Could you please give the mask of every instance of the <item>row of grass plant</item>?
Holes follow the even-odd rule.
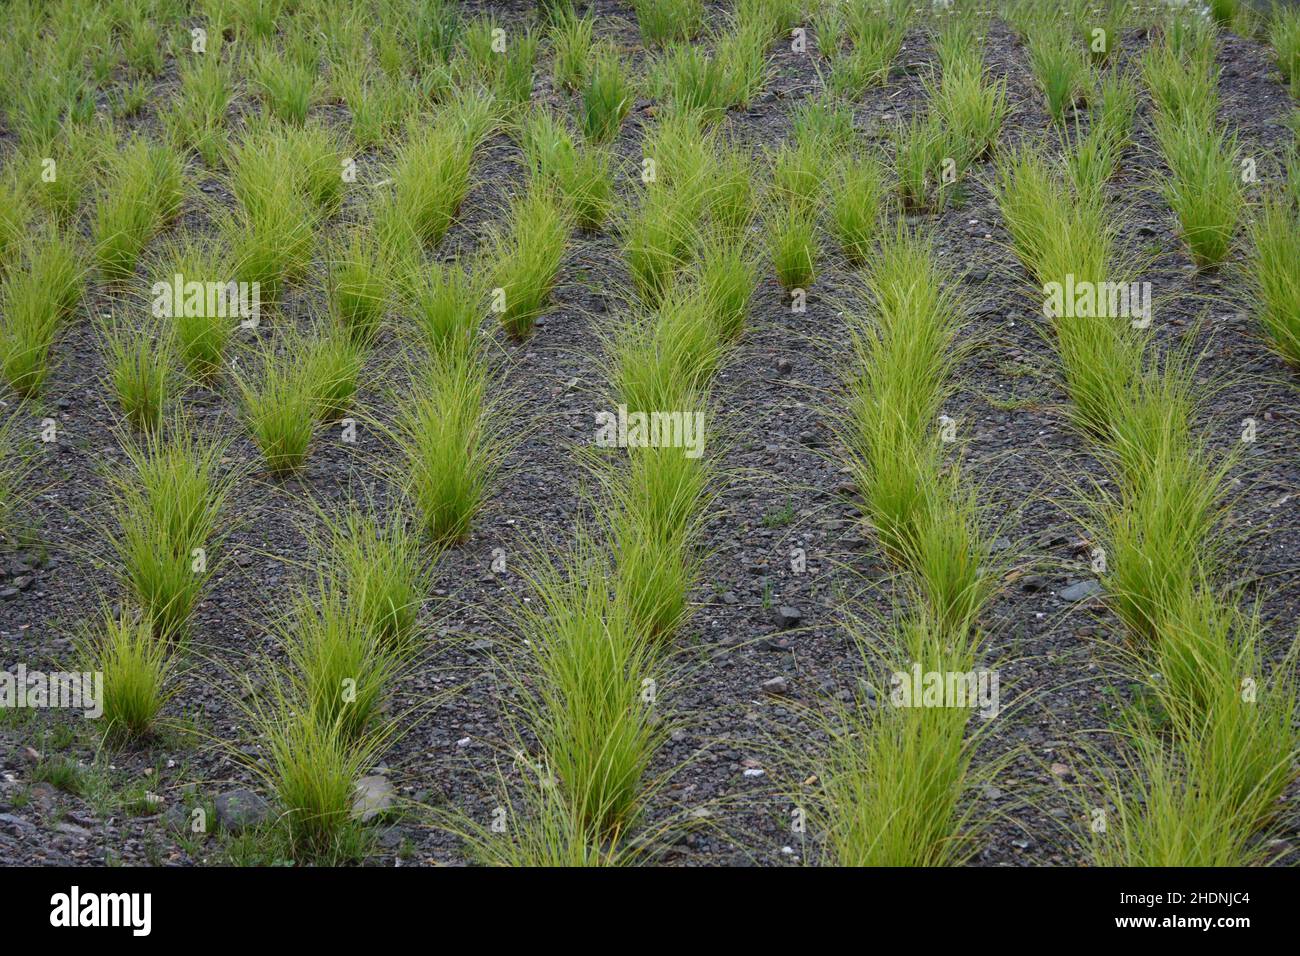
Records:
[[[654,858],[658,827],[646,828],[648,805],[665,780],[651,775],[653,757],[667,738],[672,638],[689,619],[689,595],[698,578],[700,532],[713,495],[706,424],[690,448],[675,444],[621,447],[597,455],[591,464],[593,524],[580,523],[574,547],[565,558],[538,558],[529,579],[535,597],[517,621],[528,642],[522,726],[538,744],[520,765],[522,790],[509,804],[509,833],[506,839],[464,819],[458,824],[475,854],[486,862],[514,865],[622,865]],[[742,331],[755,279],[752,264],[725,238],[727,215],[706,221],[709,235],[685,237],[675,267],[660,274],[653,298],[633,300],[605,338],[610,364],[609,404],[628,416],[685,417],[707,423],[709,384],[728,346]],[[679,116],[668,116],[651,140],[686,145],[695,156],[667,150],[666,180],[646,184],[651,196],[672,190],[665,202],[705,213],[717,209],[703,157],[720,148],[712,134]],[[636,263],[639,246],[630,245],[629,262]]]
[[[1127,729],[1126,768],[1104,777],[1104,826],[1090,828],[1092,850],[1099,861],[1137,865],[1234,865],[1260,859],[1255,834],[1276,812],[1276,800],[1294,775],[1295,732],[1277,733],[1295,711],[1284,665],[1265,679],[1258,619],[1237,607],[1234,594],[1224,589],[1227,548],[1224,529],[1231,502],[1229,478],[1236,456],[1217,454],[1197,429],[1199,402],[1194,390],[1195,362],[1185,350],[1158,355],[1146,320],[1088,312],[1079,316],[1049,307],[1050,327],[1077,426],[1091,440],[1113,484],[1092,493],[1089,523],[1107,558],[1102,580],[1108,603],[1126,627],[1131,677],[1151,690],[1175,732],[1170,735],[1143,718]],[[995,190],[1017,254],[1046,297],[1050,283],[1129,283],[1134,277],[1123,268],[1115,213],[1095,177],[1078,177],[1078,156],[1057,163],[1027,149],[1009,151],[1000,159]],[[1246,677],[1260,689],[1246,702],[1240,688]],[[1230,756],[1220,748],[1227,736],[1241,749]]]
[[[939,264],[930,239],[901,225],[880,238],[867,262],[861,305],[852,310],[852,359],[844,374],[847,399],[840,433],[868,520],[885,554],[903,572],[907,604],[890,623],[848,621],[873,687],[888,688],[892,674],[910,675],[917,666],[926,674],[974,674],[983,656],[981,613],[1000,577],[992,567],[989,530],[977,493],[950,457],[940,418],[955,389],[955,371],[971,344],[953,276]],[[991,771],[972,764],[980,730],[970,730],[970,705],[899,703],[885,690],[838,708],[827,724],[829,744],[820,755],[810,796],[824,864],[836,865],[953,865],[967,860],[979,849],[982,826],[975,812],[974,789]]]

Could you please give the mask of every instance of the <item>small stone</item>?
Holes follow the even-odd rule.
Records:
[[[28,792],[31,801],[42,809],[47,811],[53,807],[57,798],[57,789],[49,783],[42,781],[31,786]]]
[[[798,609],[791,606],[778,606],[774,613],[774,618],[777,625],[783,628],[790,628],[798,625],[802,618],[802,612]]]
[[[1073,772],[1068,766],[1061,763],[1051,763],[1050,770],[1054,776],[1067,780],[1073,778]]]
[[[369,822],[393,807],[396,794],[391,784],[385,776],[377,774],[364,777],[357,782],[353,805],[353,814],[364,823]]]
[[[26,819],[11,814],[5,813],[0,815],[0,829],[10,832],[17,836],[22,836],[24,831],[36,831],[35,825]]]
[[[1037,592],[1043,590],[1046,585],[1046,579],[1041,575],[1027,575],[1021,581],[1021,589],[1027,592]]]
[[[789,693],[789,682],[785,677],[779,676],[767,680],[763,682],[762,687],[763,691],[768,694],[774,696],[783,696]]]
[[[1059,596],[1062,600],[1073,602],[1085,599],[1101,592],[1102,588],[1100,583],[1095,579],[1085,579],[1069,585],[1059,592]]]
[[[270,807],[263,798],[254,792],[242,788],[219,795],[214,801],[217,823],[231,833],[237,833],[245,829],[255,827],[265,821],[269,814]]]
[[[169,807],[161,817],[164,824],[168,829],[178,833],[187,833],[191,831],[192,819],[192,811],[179,803]]]

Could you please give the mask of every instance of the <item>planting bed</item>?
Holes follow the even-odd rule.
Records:
[[[1060,132],[1086,120],[1083,101],[1054,126],[1013,15],[974,7],[986,80],[1004,84],[1008,111],[991,152],[969,161],[939,208],[897,204],[894,130],[926,111],[943,7],[914,14],[885,78],[850,96],[853,148],[881,161],[885,196],[873,243],[909,229],[930,237],[930,254],[964,311],[939,411],[956,425],[938,458],[975,495],[991,593],[976,613],[979,667],[997,671],[1000,713],[969,718],[970,766],[957,780],[956,858],[882,859],[827,849],[826,753],[849,709],[866,721],[892,705],[880,675],[887,633],[928,601],[909,583],[915,568],[884,547],[848,442],[846,382],[856,374],[855,328],[872,313],[865,285],[873,261],[851,263],[827,225],[830,186],[815,187],[820,250],[803,309],[778,280],[769,251],[769,196],[745,229],[756,278],[742,334],[727,342],[695,407],[709,410],[708,489],[685,547],[695,560],[686,613],[632,647],[653,645],[650,747],[630,828],[584,842],[636,848],[631,860],[670,865],[796,865],[844,862],[957,862],[989,866],[1090,865],[1100,860],[1089,830],[1098,806],[1120,827],[1098,781],[1109,764],[1130,793],[1144,771],[1124,740],[1135,714],[1160,706],[1144,680],[1155,667],[1113,609],[1091,504],[1118,489],[1103,446],[1079,429],[1039,285],[1021,262],[993,184],[1000,151],[1022,143],[1057,162]],[[311,225],[311,261],[249,329],[232,317],[223,368],[210,383],[175,385],[164,406],[160,435],[180,416],[197,435],[222,438],[217,471],[232,481],[204,557],[213,570],[169,652],[168,697],[147,732],[125,741],[99,721],[49,707],[0,710],[0,864],[329,863],[455,865],[498,859],[481,844],[514,841],[542,791],[569,800],[530,697],[550,686],[539,662],[538,575],[582,564],[575,540],[617,564],[605,525],[622,453],[596,448],[597,413],[617,409],[615,344],[641,306],[623,241],[642,196],[643,142],[675,109],[647,78],[660,52],[643,40],[633,4],[594,0],[594,29],[637,80],[632,105],[610,146],[614,214],[594,229],[570,226],[553,288],[526,336],[508,334],[483,296],[477,357],[502,454],[464,537],[420,541],[427,579],[408,651],[385,684],[356,772],[382,812],[306,850],[275,787],[269,725],[297,662],[287,652],[285,613],[329,566],[329,526],[354,506],[418,535],[424,513],[407,490],[403,431],[417,392],[436,375],[397,282],[384,274],[382,318],[342,415],[316,425],[302,468],[276,475],[251,434],[237,381],[253,381],[283,330],[330,324],[332,244],[372,218],[407,133],[398,126],[376,146],[355,147],[350,109],[330,87],[326,52],[307,120],[338,137],[338,155],[356,161],[337,206]],[[1198,270],[1160,185],[1169,178],[1141,59],[1160,36],[1165,11],[1134,11],[1103,70],[1131,73],[1138,89],[1133,131],[1103,192],[1121,262],[1152,289],[1151,350],[1188,350],[1206,463],[1229,454],[1224,553],[1212,569],[1215,590],[1240,609],[1257,605],[1264,634],[1259,687],[1295,665],[1300,537],[1295,374],[1264,339],[1246,266],[1258,204],[1284,187],[1297,107],[1261,21],[1244,18],[1217,29],[1218,117],[1257,167],[1226,263]],[[138,623],[141,603],[122,580],[117,509],[139,438],[114,394],[105,328],[150,328],[151,285],[168,243],[183,235],[212,239],[240,205],[223,164],[186,147],[180,213],[154,230],[126,281],[110,284],[95,265],[97,188],[59,229],[85,252],[82,298],[53,341],[46,380],[26,402],[6,383],[0,407],[15,461],[27,462],[0,559],[0,671],[79,671],[109,619]],[[162,60],[155,74],[117,61],[94,91],[94,114],[112,118],[120,135],[162,140],[186,59],[222,55],[239,64],[217,136],[232,143],[265,107],[239,59],[245,29],[232,13],[221,53],[192,54],[187,31],[211,25],[208,4],[141,2],[102,5],[156,21]],[[762,88],[711,125],[753,158],[756,189],[771,181],[767,153],[794,141],[795,109],[822,94],[832,68],[817,46],[816,19],[793,4],[797,41],[784,23],[769,44]],[[423,245],[422,260],[490,272],[510,227],[509,198],[528,194],[530,175],[514,127],[527,109],[502,114],[473,153],[468,192],[445,236]],[[540,42],[529,101],[577,124],[583,96],[557,85],[544,15],[532,2],[448,4],[464,19],[492,15],[509,44],[531,26]],[[1273,814],[1247,837],[1243,862],[1296,864],[1300,831],[1292,749]],[[9,61],[0,155],[7,170],[37,157],[14,118],[19,77]],[[271,43],[298,29],[333,30],[307,0],[284,3]],[[730,31],[732,3],[706,3],[700,49]],[[146,87],[139,110],[115,113],[115,98],[134,81]],[[572,861],[575,838],[548,834],[565,848],[514,862]],[[414,113],[416,126],[432,126],[452,93]],[[29,266],[16,247],[6,252],[5,283]],[[55,218],[34,198],[33,224]]]

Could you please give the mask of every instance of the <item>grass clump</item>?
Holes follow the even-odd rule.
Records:
[[[816,777],[815,806],[827,864],[843,866],[953,866],[968,861],[978,848],[980,827],[972,794],[982,776],[971,768],[978,734],[967,734],[970,709],[950,706],[902,706],[891,698],[887,703],[861,702],[842,709],[840,725],[833,728]],[[908,676],[915,662],[926,672],[970,672],[975,664],[974,642],[966,635],[950,633],[922,611],[894,627],[883,648],[894,672]],[[859,626],[854,633],[865,648],[874,644]]]
[[[791,115],[792,131],[795,142],[800,145],[811,143],[821,144],[823,148],[837,155],[844,154],[856,144],[859,135],[855,126],[852,105],[824,94],[815,98],[808,98],[796,105]]]
[[[687,621],[689,595],[698,575],[699,559],[696,553],[701,523],[701,513],[708,497],[709,470],[704,458],[699,456],[707,441],[706,435],[699,434],[697,448],[667,447],[634,448],[629,456],[626,471],[613,478],[610,495],[612,511],[610,534],[615,565],[614,593],[636,631],[654,640],[671,636]],[[693,416],[700,406],[686,406],[672,409]]]
[[[334,573],[363,630],[372,635],[386,648],[401,649],[410,647],[415,637],[419,613],[431,581],[431,571],[437,557],[426,552],[417,536],[408,529],[400,511],[384,522],[354,507],[329,522],[329,552]]]
[[[1045,25],[1043,29],[1034,32],[1027,38],[1030,64],[1046,101],[1047,111],[1053,123],[1061,126],[1065,123],[1067,113],[1086,97],[1090,82],[1089,61],[1069,29],[1063,26],[1052,27]]]
[[[80,255],[72,238],[57,232],[24,240],[20,252],[22,266],[7,277],[0,293],[0,372],[9,386],[20,396],[30,397],[39,394],[48,374],[50,352],[59,331],[81,301],[82,268]]]
[[[952,138],[954,157],[961,166],[983,158],[993,147],[1009,110],[1005,81],[990,82],[977,58],[971,63],[946,67],[937,86],[929,84],[931,109],[938,113]]]
[[[167,316],[170,322],[170,336],[185,372],[194,382],[210,384],[218,377],[225,364],[225,356],[233,330],[241,319],[239,306],[247,303],[249,313],[254,313],[251,293],[246,303],[238,296],[225,298],[237,307],[221,309],[214,296],[211,309],[206,293],[194,299],[183,298],[179,309],[174,299],[176,276],[181,276],[181,283],[229,283],[234,275],[225,247],[219,243],[187,237],[168,242],[160,252],[152,270],[155,279],[153,309],[155,313]],[[256,299],[260,310],[260,291]],[[246,317],[250,322],[257,316]]]
[[[696,287],[684,283],[674,289],[652,310],[647,310],[633,316],[610,347],[614,367],[610,376],[617,396],[630,412],[652,413],[696,408],[722,358],[723,341],[719,327],[706,319],[713,313],[713,305]]]
[[[214,553],[221,541],[221,519],[238,476],[221,468],[226,446],[199,436],[177,421],[169,428],[156,430],[125,444],[129,468],[107,474],[111,496],[108,509],[117,526],[107,534],[115,556],[114,569],[125,587],[140,605],[157,635],[173,638],[181,635],[216,566]]]
[[[300,124],[304,123],[315,100],[317,75],[315,63],[305,63],[291,56],[286,56],[269,46],[264,46],[254,54],[248,70],[251,83],[266,109],[277,118],[289,123]]]
[[[1220,532],[1228,503],[1228,472],[1234,458],[1214,455],[1204,441],[1194,439],[1192,429],[1196,408],[1190,385],[1193,367],[1180,358],[1170,358],[1160,367],[1152,366],[1132,383],[1107,441],[1119,490],[1098,497],[1108,547],[1106,586],[1116,612],[1136,639],[1150,641],[1158,637],[1163,609],[1174,605],[1199,579],[1216,574],[1224,550]]]
[[[820,245],[814,212],[793,206],[776,206],[769,214],[768,227],[770,239],[769,252],[778,281],[784,289],[807,288],[812,285],[816,275],[816,261],[820,252]]]
[[[319,216],[319,212],[304,195],[283,187],[284,172],[276,162],[263,163],[258,161],[256,174],[248,167],[236,167],[234,188],[239,204],[233,212],[221,220],[219,226],[220,235],[234,262],[234,273],[240,281],[257,282],[262,301],[274,302],[287,284],[304,276],[311,262]]]
[[[1123,284],[1127,281],[1119,272],[1115,241],[1117,225],[1098,194],[1073,194],[1062,188],[1050,164],[1030,148],[1020,148],[1001,155],[995,175],[994,191],[1019,258],[1041,286],[1038,293],[1044,296],[1045,312],[1051,321],[1076,421],[1083,430],[1108,441],[1128,394],[1128,389],[1141,372],[1144,339],[1130,322],[1115,316],[1059,315],[1048,293],[1053,288],[1064,289],[1070,277],[1100,290],[1105,282]]]
[[[715,234],[705,239],[699,252],[697,275],[698,288],[709,307],[719,339],[725,343],[732,343],[742,335],[748,320],[750,303],[757,280],[755,263],[744,244]]]
[[[348,109],[351,120],[351,134],[353,143],[362,150],[378,147],[394,138],[400,131],[403,121],[415,113],[419,105],[418,90],[404,77],[394,77],[363,62],[345,62],[332,67],[331,79],[333,87]]]
[[[854,323],[854,365],[850,374],[846,442],[852,453],[851,462],[868,511],[887,550],[903,559],[923,554],[921,543],[931,530],[932,505],[941,487],[936,482],[941,460],[937,431],[939,413],[952,390],[952,372],[962,353],[955,345],[961,314],[945,273],[936,265],[929,240],[901,229],[882,240],[866,271],[866,314]]]
[[[413,264],[422,248],[437,245],[453,223],[470,186],[474,151],[479,141],[458,123],[456,114],[449,112],[433,127],[413,127],[391,170],[392,192],[384,194],[375,212],[376,232],[385,255],[391,260]]]
[[[280,643],[285,647],[290,664],[295,698],[303,702],[307,713],[321,728],[347,745],[361,740],[376,727],[388,685],[400,666],[400,656],[381,642],[357,602],[348,601],[339,584],[323,574],[314,584],[303,589],[294,599],[284,621],[278,626]]]
[[[909,121],[897,125],[894,134],[895,156],[900,196],[904,206],[909,209],[940,208],[959,171],[958,144],[940,114],[932,109],[923,113],[913,115]]]
[[[1251,228],[1251,241],[1247,272],[1254,295],[1257,316],[1270,347],[1293,368],[1300,369],[1300,215],[1293,204],[1277,197],[1269,197],[1261,204]]]
[[[827,154],[828,143],[816,135],[809,135],[793,144],[784,144],[771,154],[773,200],[803,211],[815,211],[820,205],[830,173],[831,156]]]
[[[161,424],[173,386],[173,350],[169,330],[156,328],[146,325],[138,329],[112,328],[101,322],[101,334],[105,342],[105,355],[109,368],[109,382],[120,408],[132,427],[141,431],[153,430]]]
[[[434,544],[456,544],[468,537],[475,515],[480,511],[503,452],[502,436],[497,429],[493,408],[486,404],[487,372],[474,360],[434,363],[425,374],[405,410],[398,434],[405,464],[407,493],[417,509],[424,538]]]
[[[538,109],[528,117],[521,130],[521,143],[532,180],[532,189],[547,185],[556,189],[564,199],[577,225],[585,229],[597,229],[604,223],[612,208],[614,195],[609,152],[593,147],[579,148],[563,121],[548,111]]]
[[[704,6],[701,0],[633,0],[633,6],[642,38],[647,46],[662,46],[671,41],[688,41],[699,35],[703,28],[704,20]]]
[[[562,10],[552,22],[549,29],[550,42],[553,52],[553,77],[557,87],[573,90],[578,90],[588,75],[590,60],[595,42],[594,35],[595,22],[592,16],[579,16],[571,9]]]
[[[1268,36],[1275,55],[1277,64],[1284,78],[1288,83],[1293,96],[1300,96],[1300,11],[1293,6],[1280,4],[1275,4],[1270,14]]]
[[[1218,70],[1213,65],[1213,53],[1207,63],[1197,54],[1183,54],[1178,51],[1175,43],[1167,33],[1164,42],[1153,44],[1142,58],[1143,76],[1158,111],[1170,120],[1177,121],[1190,116],[1199,116],[1208,125],[1216,116],[1218,100]]]
[[[1179,219],[1182,234],[1198,266],[1205,267],[1221,264],[1229,254],[1244,204],[1244,199],[1236,137],[1204,121],[1204,117],[1194,114],[1177,119],[1161,112],[1156,121],[1157,137],[1172,174],[1161,184],[1165,198]]]
[[[316,420],[320,422],[335,422],[347,415],[355,398],[358,380],[364,363],[363,347],[351,337],[337,330],[319,332],[301,350],[297,359],[300,373],[313,395],[312,406]]]
[[[877,235],[882,210],[885,204],[884,170],[879,162],[870,155],[845,157],[841,162],[832,181],[830,215],[830,229],[850,262],[859,265],[866,262],[873,241]]]
[[[157,635],[150,619],[146,616],[133,617],[125,612],[115,615],[105,610],[98,631],[80,641],[80,651],[90,671],[101,673],[103,681],[100,703],[107,736],[121,742],[130,743],[146,739],[155,732],[163,709],[175,693],[176,660],[168,643]]]
[[[636,291],[644,303],[654,305],[670,290],[678,273],[690,263],[698,234],[697,217],[703,207],[703,197],[686,190],[652,186],[642,192],[642,201],[635,213],[623,226],[624,252]]]
[[[312,380],[305,372],[314,366],[303,361],[303,343],[291,335],[279,349],[273,344],[261,348],[257,361],[259,368],[255,378],[247,373],[235,373],[235,383],[240,394],[243,416],[269,471],[275,476],[284,476],[299,471],[305,463],[319,409],[320,383]]]
[[[194,149],[209,167],[215,166],[220,160],[225,133],[225,117],[233,98],[233,80],[230,66],[218,56],[205,54],[183,62],[180,66],[180,87],[177,99],[163,115],[164,124],[175,141],[182,146]]]
[[[479,17],[468,23],[463,34],[462,60],[458,67],[465,76],[490,91],[500,109],[506,112],[514,112],[526,106],[531,98],[535,63],[540,38],[529,30],[519,33],[501,28],[492,15]]]
[[[653,95],[672,111],[698,114],[704,121],[718,122],[727,110],[739,102],[739,91],[726,63],[716,56],[712,57],[689,43],[672,43],[656,62],[652,74],[651,86]]]
[[[485,291],[481,279],[466,269],[452,265],[435,265],[417,270],[403,280],[403,293],[418,334],[431,356],[437,363],[454,364],[475,354],[485,302]]]
[[[632,79],[628,74],[616,49],[606,45],[598,45],[590,60],[590,67],[582,90],[580,118],[584,134],[592,143],[607,143],[616,137],[623,122],[635,102],[635,92]]]
[[[569,218],[557,197],[547,188],[534,188],[512,201],[507,217],[509,221],[508,230],[496,232],[491,243],[490,260],[493,264],[493,309],[505,330],[516,339],[526,338],[531,332],[537,318],[546,311],[563,257],[569,230]]]
[[[714,56],[730,86],[733,106],[746,108],[768,83],[768,49],[773,39],[770,25],[759,18],[751,18],[738,11],[731,18],[728,31],[717,39]]]
[[[329,272],[330,311],[336,327],[354,343],[364,348],[373,344],[379,333],[388,302],[388,280],[378,244],[369,233],[359,229],[352,232],[345,243],[340,245],[331,257]]]
[[[1137,106],[1137,88],[1129,77],[1112,72],[1101,81],[1091,114],[1091,122],[1086,133],[1076,133],[1075,142],[1066,157],[1068,173],[1076,194],[1088,197],[1088,202],[1097,203],[1104,201],[1103,188],[1117,170],[1122,152],[1130,145],[1133,122]]]
[[[838,50],[831,60],[831,71],[827,81],[827,89],[836,97],[859,98],[873,85],[885,82],[902,45],[912,14],[907,4],[890,2],[883,11],[865,3],[853,4],[847,11],[845,29],[852,45],[846,50]]]
[[[641,818],[647,791],[646,782],[650,761],[664,733],[643,693],[645,680],[655,677],[656,657],[652,645],[641,636],[625,603],[608,595],[609,569],[593,547],[580,555],[591,560],[575,561],[565,568],[545,567],[532,578],[538,609],[523,620],[535,658],[538,689],[529,722],[537,734],[545,774],[554,778],[583,843],[595,847],[615,846],[627,840]]]
[[[58,226],[67,228],[75,220],[85,198],[92,190],[102,167],[102,142],[114,140],[107,130],[65,126],[48,148],[31,152],[23,159],[35,178],[31,194],[36,203],[49,212]]]
[[[178,214],[183,197],[184,179],[182,158],[172,147],[151,143],[143,138],[135,138],[111,156],[108,165],[108,178],[96,208],[94,230],[96,259],[102,274],[108,281],[121,281],[133,276],[140,254],[151,237]]]
[[[394,733],[390,723],[383,724],[359,740],[350,739],[340,728],[318,718],[293,689],[289,678],[279,674],[272,688],[267,702],[255,697],[248,707],[256,733],[265,742],[266,758],[251,766],[280,807],[288,851],[295,860],[311,863],[335,864],[364,856],[363,835],[353,815],[356,782],[373,764]]]
[[[1280,823],[1280,799],[1296,778],[1295,762],[1300,743],[1296,733],[1295,642],[1268,675],[1261,655],[1262,631],[1257,614],[1240,611],[1212,593],[1202,580],[1164,609],[1160,639],[1152,656],[1134,656],[1130,663],[1135,681],[1150,689],[1167,724],[1167,732],[1161,734],[1144,715],[1131,716],[1126,731],[1130,744],[1099,798],[1109,821],[1105,830],[1093,829],[1091,856],[1100,865],[1155,866],[1227,866],[1268,865],[1271,861],[1266,836]]]

